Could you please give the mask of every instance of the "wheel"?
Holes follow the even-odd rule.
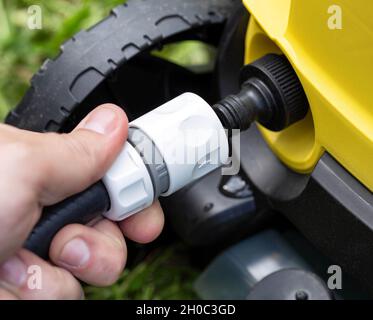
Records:
[[[7,117],[6,123],[25,129],[35,131],[58,131],[65,132],[71,130],[77,122],[95,106],[104,102],[111,102],[127,106],[126,112],[135,117],[145,111],[140,107],[151,108],[148,96],[159,97],[152,101],[153,104],[177,94],[181,87],[185,90],[199,83],[206,83],[202,75],[198,75],[150,55],[151,50],[166,43],[189,39],[195,39],[216,44],[235,0],[131,0],[113,9],[108,17],[88,30],[83,30],[62,45],[60,54],[53,60],[47,60],[31,80],[31,86],[21,102]],[[142,85],[133,90],[133,82]],[[171,86],[163,85],[166,78]],[[163,88],[159,88],[158,84],[162,84]]]

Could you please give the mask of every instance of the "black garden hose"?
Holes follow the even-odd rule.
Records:
[[[48,258],[50,244],[57,232],[67,225],[70,224],[86,224],[93,220],[109,209],[110,205],[110,200],[105,187],[102,182],[98,182],[86,190],[79,194],[73,196],[60,203],[45,209],[41,218],[29,236],[24,246],[27,249],[33,252],[44,259]]]

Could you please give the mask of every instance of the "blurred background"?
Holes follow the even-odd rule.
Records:
[[[124,2],[124,0],[57,0],[53,1],[17,0],[0,0],[0,118],[2,122],[9,110],[16,106],[27,89],[32,76],[39,68],[47,57],[52,58],[58,54],[60,45],[80,30],[90,27],[106,16],[113,7]],[[129,243],[129,263],[118,283],[108,288],[101,288],[85,287],[86,294],[88,299],[183,299],[196,298],[193,288],[193,282],[199,273],[198,267],[193,264],[189,250],[183,244],[175,242],[174,238],[167,233],[152,245],[144,247]],[[213,61],[214,52],[211,48],[196,42],[190,41],[184,43],[169,45],[154,54],[161,56],[183,66],[210,67]],[[42,10],[42,28],[33,30],[27,27],[27,21],[29,17],[28,8],[33,5],[39,5]]]

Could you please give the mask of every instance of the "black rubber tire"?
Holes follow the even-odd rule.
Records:
[[[6,123],[28,130],[43,132],[60,130],[64,123],[84,99],[91,93],[111,74],[123,64],[140,53],[160,44],[164,41],[184,32],[196,29],[202,26],[224,24],[236,0],[130,0],[123,4],[113,9],[108,17],[88,30],[83,30],[62,45],[60,54],[53,60],[48,59],[32,79],[30,88],[18,106],[7,116]]]

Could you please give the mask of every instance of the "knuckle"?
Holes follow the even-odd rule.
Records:
[[[32,138],[34,139],[21,139],[19,140],[13,139],[4,146],[2,148],[7,156],[2,161],[2,169],[9,173],[9,175],[17,172],[18,181],[22,181],[22,185],[32,187],[37,194],[37,188],[41,186],[47,170],[47,162],[43,156],[43,144],[41,139]]]
[[[33,164],[34,153],[34,149],[32,145],[23,141],[17,141],[11,143],[7,145],[6,149],[6,154],[8,154],[8,158],[11,159],[10,165],[11,164],[19,169],[30,167],[31,164]]]
[[[75,136],[69,134],[61,136],[63,137],[68,149],[68,151],[81,157],[89,159],[92,158],[93,154],[92,149],[86,141]]]
[[[17,300],[17,297],[8,291],[4,289],[0,288],[0,300]]]
[[[82,164],[82,166],[86,167],[88,172],[88,177],[91,181],[96,179],[96,170],[98,163],[99,155],[96,148],[89,143],[83,139],[81,139],[71,135],[64,135],[64,141],[67,148],[67,152],[71,153],[75,161]]]
[[[113,284],[118,280],[124,269],[125,265],[125,256],[123,252],[119,252],[114,255],[113,255],[111,259],[103,259],[106,260],[102,263],[101,278],[100,284],[103,286],[108,286]]]
[[[74,300],[81,299],[82,295],[82,287],[78,283],[76,279],[67,271],[61,268],[55,268],[55,273],[54,277],[53,282],[60,284],[58,285],[51,285],[48,289],[48,295],[53,299]]]
[[[7,225],[14,234],[21,234],[24,232],[29,232],[32,227],[37,221],[39,217],[41,212],[41,208],[36,198],[29,192],[23,192],[21,191],[16,199],[9,199],[4,207],[5,207],[7,211],[12,213],[3,221],[3,226]]]
[[[51,266],[42,264],[41,266],[41,280],[40,285],[37,289],[32,286],[30,286],[28,281],[22,288],[19,289],[19,294],[21,299],[34,300],[74,300],[81,299],[83,295],[81,286],[75,278],[67,271],[61,268]],[[35,260],[33,263],[37,263]]]
[[[0,196],[0,200],[2,204],[2,211],[10,213],[2,221],[3,233],[6,234],[13,239],[15,238],[23,239],[26,233],[28,233],[39,218],[41,212],[41,208],[35,191],[27,186],[22,182],[13,182],[11,189],[17,191],[17,197],[9,197]],[[0,184],[0,188],[3,189],[4,184]]]

